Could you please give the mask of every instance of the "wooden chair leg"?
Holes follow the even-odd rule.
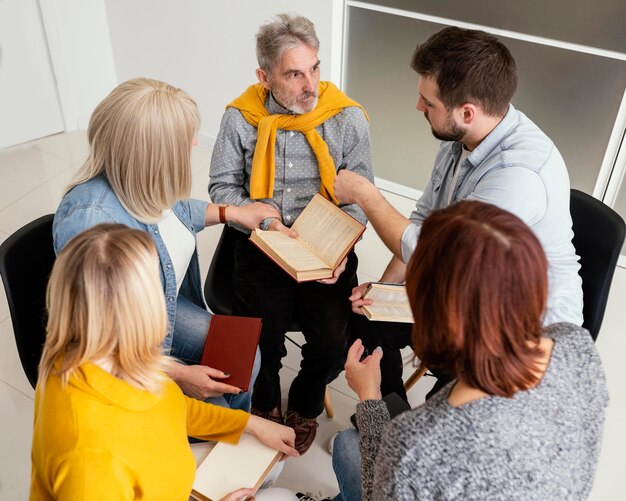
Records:
[[[405,391],[409,392],[409,390],[428,370],[426,366],[421,362],[420,365],[414,372],[407,380],[404,384]]]
[[[327,385],[325,391],[324,405],[326,414],[328,418],[333,419],[334,417],[334,413],[331,400],[329,388]]]

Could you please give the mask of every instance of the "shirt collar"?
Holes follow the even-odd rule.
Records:
[[[499,146],[517,122],[517,115],[516,110],[512,104],[509,104],[509,108],[507,112],[500,122],[496,126],[471,153],[467,158],[474,166],[481,164],[491,153],[495,148]],[[459,152],[462,145],[459,144]]]

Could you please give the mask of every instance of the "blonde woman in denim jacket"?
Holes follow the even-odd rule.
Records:
[[[251,395],[221,381],[226,375],[218,370],[198,364],[212,315],[208,312],[203,298],[197,251],[196,233],[205,227],[219,223],[232,222],[251,229],[257,227],[264,218],[278,216],[275,209],[265,204],[256,203],[241,207],[223,207],[203,201],[190,199],[191,181],[191,147],[197,143],[196,136],[200,121],[197,105],[190,96],[183,91],[163,82],[142,78],[124,82],[114,89],[95,109],[88,128],[90,154],[68,189],[56,212],[53,227],[55,250],[57,254],[73,236],[99,223],[118,223],[148,232],[156,245],[160,260],[160,270],[168,318],[168,332],[162,346],[164,352],[178,360],[168,366],[167,372],[188,396],[204,400],[210,397],[214,403],[248,411]],[[258,352],[251,384],[256,376],[260,362]]]

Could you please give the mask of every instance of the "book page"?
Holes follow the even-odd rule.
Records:
[[[409,302],[405,287],[404,285],[398,284],[383,284],[372,282],[363,297],[365,299],[369,299],[376,303],[380,302],[383,303],[403,303],[408,306]]]
[[[282,454],[264,445],[255,437],[247,433],[243,433],[238,444],[234,445],[221,442],[217,444],[198,468],[193,488],[194,491],[211,500],[218,501],[227,494],[243,487],[257,489],[275,464]]]
[[[277,231],[269,231],[255,230],[256,235],[268,245],[277,254],[294,269],[305,271],[330,268],[322,261],[301,243],[297,240],[287,236]]]
[[[373,303],[373,304],[361,307],[368,311],[372,319],[387,318],[400,322],[412,323],[412,312],[408,304],[406,305],[390,303]]]
[[[405,286],[401,284],[394,284],[380,283],[372,282],[362,298],[374,301],[371,305],[362,306],[363,310],[370,319],[375,320],[385,320],[410,323],[413,323],[413,318]]]
[[[320,195],[316,194],[294,223],[293,227],[299,234],[298,239],[307,247],[312,250],[325,262],[325,266],[333,269],[337,266],[347,247],[351,246],[363,230],[363,226],[357,221]]]

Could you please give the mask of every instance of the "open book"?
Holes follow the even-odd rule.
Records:
[[[366,317],[371,320],[409,323],[413,323],[413,318],[406,291],[405,286],[401,284],[386,283],[380,282],[372,282],[363,295],[363,299],[369,299],[374,302],[370,305],[366,305],[361,308]]]
[[[243,433],[237,445],[221,442],[217,443],[206,458],[197,469],[196,476],[191,495],[192,499],[203,501],[218,501],[228,494],[241,488],[251,488],[256,492],[272,469],[281,458],[282,453],[267,447],[251,434]]]
[[[298,232],[298,238],[291,238],[277,231],[265,231],[257,229],[251,233],[250,240],[295,279],[299,282],[331,278],[335,269],[351,250],[365,229],[363,225],[317,193],[293,224],[292,228]]]

